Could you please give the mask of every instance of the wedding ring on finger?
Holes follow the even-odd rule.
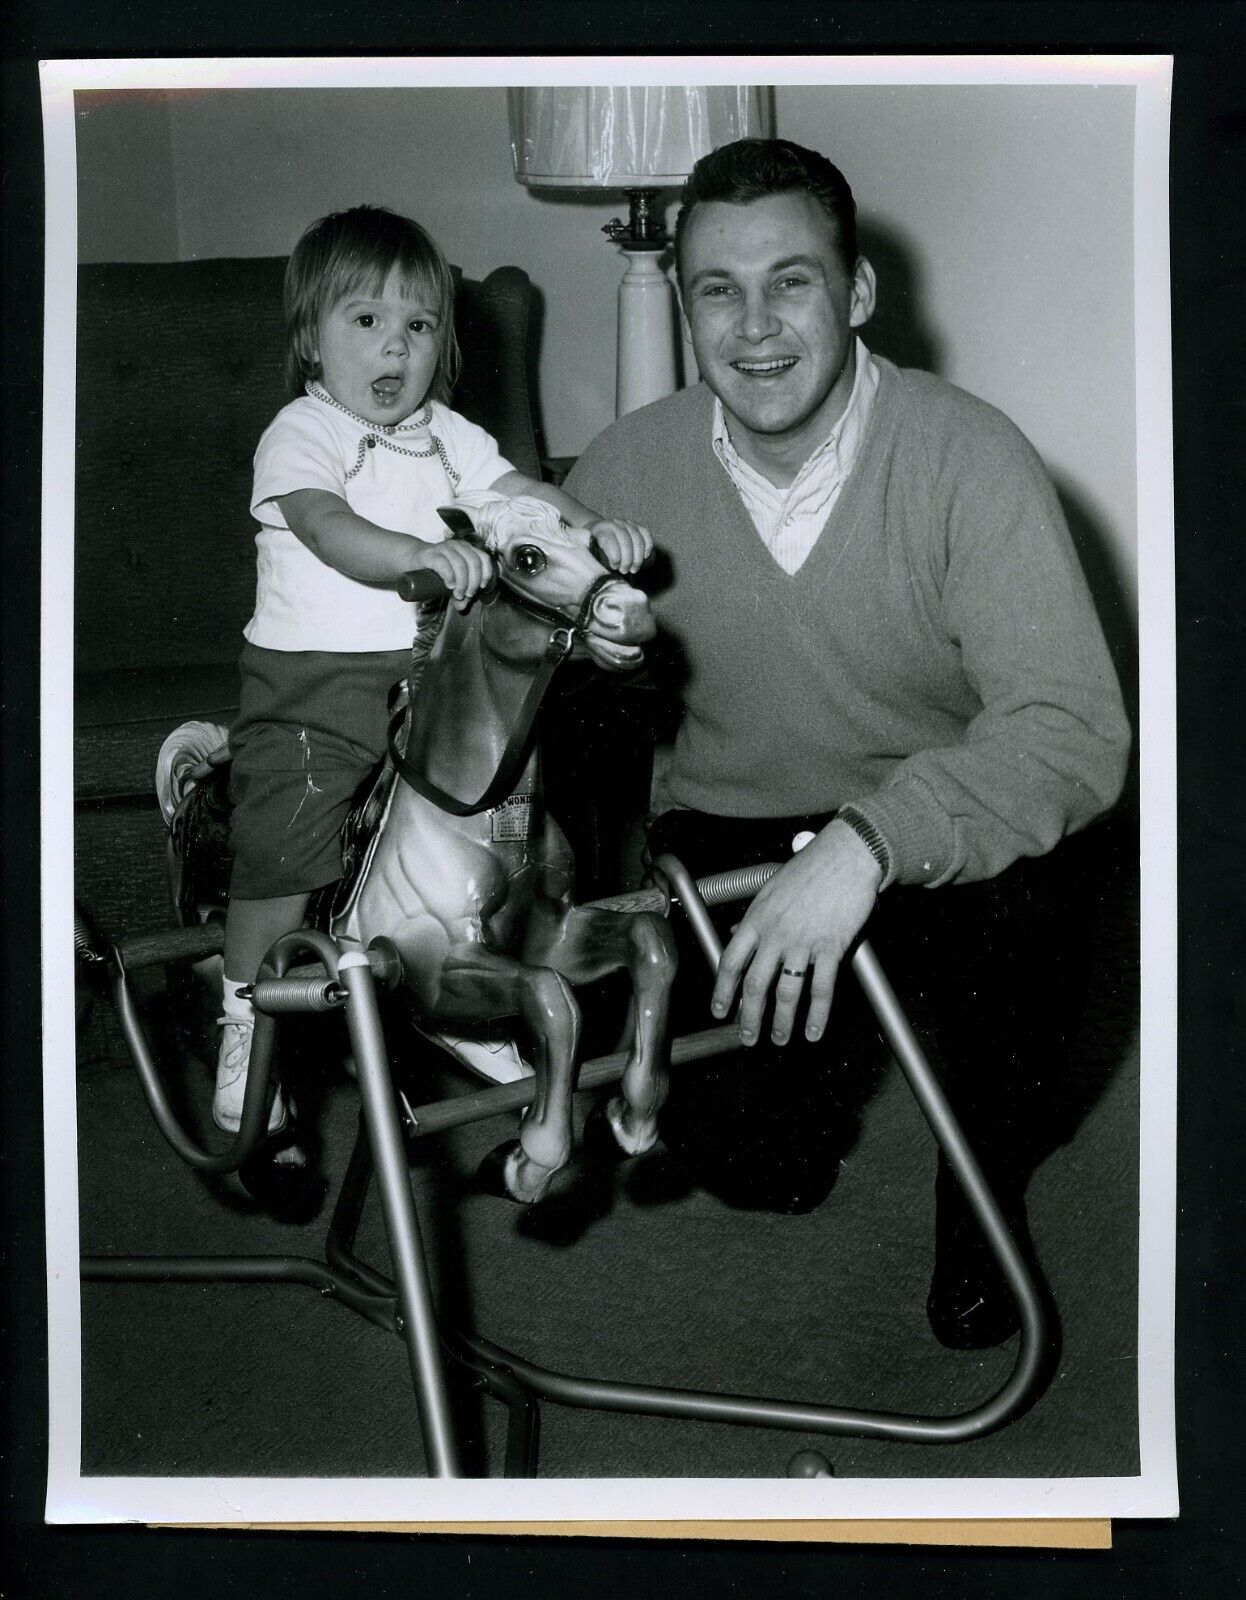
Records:
[[[797,979],[803,979],[806,973],[807,969],[793,969],[784,965],[781,969],[782,975]]]

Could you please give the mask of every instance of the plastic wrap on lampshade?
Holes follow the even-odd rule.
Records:
[[[654,87],[539,87],[508,90],[513,161],[517,180],[532,187],[654,188],[681,184],[698,159],[716,147],[744,137],[765,136],[769,133],[769,91],[756,86]]]

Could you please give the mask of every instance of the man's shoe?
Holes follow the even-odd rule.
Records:
[[[937,1258],[926,1306],[927,1318],[937,1339],[947,1348],[961,1350],[982,1350],[1002,1344],[1020,1329],[1020,1315],[1012,1295],[993,1260],[972,1261],[967,1254],[959,1259]]]
[[[962,1350],[988,1349],[1004,1342],[1021,1328],[1020,1312],[996,1258],[951,1173],[941,1168],[936,1185],[936,1238],[935,1265],[926,1306],[928,1321],[937,1339],[947,1348]],[[1023,1200],[1017,1197],[1004,1206],[1005,1221],[1016,1244],[1033,1271],[1034,1253]]]
[[[289,1224],[302,1224],[312,1220],[320,1212],[327,1190],[327,1184],[314,1160],[310,1161],[298,1141],[293,1121],[279,1138],[264,1143],[238,1166],[238,1177],[243,1187],[274,1220]]]

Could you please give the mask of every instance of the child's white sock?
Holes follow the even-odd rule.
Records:
[[[251,1001],[240,996],[237,991],[248,986],[244,981],[231,979],[223,975],[222,980],[223,1001],[222,1005],[223,1015],[232,1021],[247,1022],[254,1022],[254,1007]]]

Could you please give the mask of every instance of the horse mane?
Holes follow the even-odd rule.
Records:
[[[415,632],[411,648],[408,674],[409,702],[413,703],[425,670],[428,659],[444,625],[449,607],[448,602],[436,602],[418,605],[415,621]]]

